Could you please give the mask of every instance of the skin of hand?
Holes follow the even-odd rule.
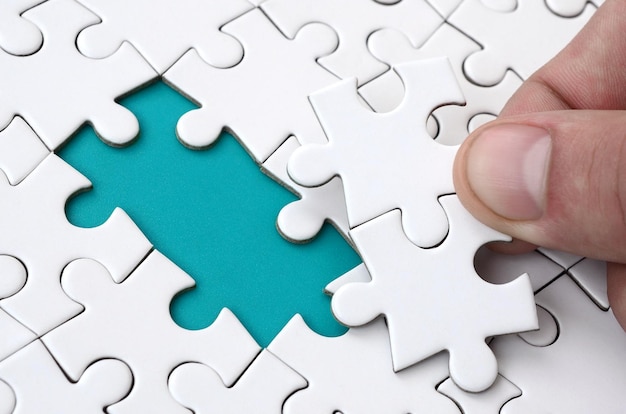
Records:
[[[519,252],[542,246],[607,261],[608,293],[612,310],[620,323],[626,330],[626,0],[607,0],[568,46],[526,81],[508,102],[498,119],[483,126],[472,133],[459,149],[454,166],[454,181],[458,196],[467,209],[482,222],[517,239],[506,250]]]

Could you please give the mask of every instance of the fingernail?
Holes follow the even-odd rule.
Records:
[[[547,131],[537,127],[513,124],[502,124],[484,130],[474,141],[468,151],[467,160],[467,175],[470,186],[479,199],[496,214],[511,220],[537,220],[543,213],[552,139]]]

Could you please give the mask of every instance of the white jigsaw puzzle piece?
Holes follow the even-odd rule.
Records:
[[[155,78],[156,73],[137,51],[128,44],[123,44],[115,54],[105,59],[89,59],[80,54],[75,45],[75,39],[79,30],[97,20],[96,16],[73,0],[49,0],[23,14],[40,27],[46,40],[38,53],[23,57],[13,56],[0,50],[0,65],[5,76],[0,77],[0,130],[13,119],[15,114],[22,116],[51,151],[57,148],[65,141],[83,124],[90,123],[101,138],[114,145],[123,145],[135,138],[139,130],[138,121],[130,111],[117,103],[115,99],[137,88]]]
[[[195,51],[190,51],[164,74],[164,79],[185,95],[200,103],[202,107],[184,114],[177,124],[177,136],[187,146],[193,148],[205,148],[211,145],[225,128],[233,133],[257,162],[263,163],[292,133],[301,143],[326,142],[324,135],[307,98],[312,92],[336,82],[337,78],[315,63],[316,58],[334,50],[337,44],[337,37],[331,29],[322,25],[312,25],[302,30],[293,41],[285,38],[259,9],[255,9],[225,26],[224,31],[235,36],[242,42],[245,52],[243,60],[235,67],[224,69],[211,67],[201,60]]]
[[[407,34],[414,46],[418,46],[428,39],[443,22],[442,17],[424,0],[399,1],[394,4],[381,4],[371,0],[343,0],[339,2],[332,0],[269,0],[260,5],[262,9],[287,37],[293,38],[300,29],[308,23],[319,22],[326,24],[335,30],[339,37],[339,46],[334,53],[318,59],[318,63],[341,78],[356,77],[361,85],[384,72],[388,67],[371,56],[366,46],[368,35],[381,28],[393,28]]]
[[[281,209],[277,218],[277,227],[280,233],[287,239],[293,242],[300,243],[313,239],[319,232],[327,220],[343,235],[345,239],[349,240],[349,227],[343,187],[340,178],[336,177],[324,185],[311,188],[300,186],[291,179],[287,172],[287,163],[292,154],[300,145],[295,136],[292,136],[279,147],[261,166],[262,171],[299,196],[300,200],[291,203]]]
[[[465,72],[469,79],[478,84],[488,86],[501,82],[507,70],[511,69],[524,80],[546,63],[568,44],[589,19],[596,9],[588,5],[581,15],[570,18],[565,18],[555,15],[546,7],[545,0],[527,0],[520,2],[513,11],[498,11],[484,5],[481,0],[465,0],[452,14],[448,21],[482,45],[483,49],[468,56],[464,65]]]
[[[36,341],[0,363],[0,380],[4,381],[11,387],[17,401],[13,414],[55,413],[78,414],[104,412],[106,407],[119,401],[127,395],[133,384],[133,377],[128,367],[120,361],[112,359],[102,359],[87,368],[74,383],[67,379],[41,341]]]
[[[246,413],[281,414],[284,402],[289,396],[298,390],[306,387],[307,383],[304,378],[267,350],[264,349],[232,387],[227,388],[216,373],[208,366],[198,363],[186,363],[176,368],[172,373],[168,381],[170,391],[176,400],[196,414],[237,414]]]
[[[120,359],[129,365],[133,373],[135,384],[131,393],[124,401],[109,409],[110,414],[150,412],[161,412],[172,414],[187,412],[168,394],[167,378],[178,365],[187,362],[199,362],[214,368],[227,386],[232,385],[260,351],[258,345],[239,321],[228,309],[223,309],[212,325],[204,329],[192,331],[181,328],[170,318],[169,305],[173,297],[179,292],[194,286],[194,279],[155,249],[123,283],[116,284],[107,270],[98,263],[89,259],[76,260],[66,267],[61,280],[62,285],[67,294],[85,306],[84,312],[44,336],[43,341],[71,379],[75,379],[92,362],[106,356]]]
[[[564,269],[552,261],[536,251],[532,251],[524,254],[504,254],[495,252],[485,245],[477,251],[474,262],[477,273],[488,282],[498,284],[508,283],[519,277],[520,274],[527,273],[530,279],[533,291],[537,292],[563,273]]]
[[[102,21],[83,30],[78,37],[77,44],[80,52],[91,58],[102,58],[113,54],[125,40],[130,42],[155,69],[161,75],[186,52],[192,48],[209,64],[219,67],[228,67],[236,65],[243,58],[243,50],[237,40],[220,31],[222,26],[251,9],[253,5],[245,0],[131,0],[77,0],[98,15]]]
[[[340,322],[348,326],[360,326],[383,314],[388,324],[394,370],[399,371],[443,350],[448,350],[450,375],[457,385],[468,391],[477,392],[485,390],[495,381],[497,374],[497,361],[484,340],[491,336],[537,329],[537,318],[529,276],[525,274],[506,284],[494,285],[486,282],[477,275],[473,266],[475,251],[486,242],[511,239],[477,221],[461,204],[456,195],[440,198],[449,218],[450,230],[444,242],[435,248],[421,249],[409,241],[402,230],[400,213],[397,209],[351,230],[351,236],[372,277],[372,282],[346,284],[333,295],[331,304],[333,313]]]
[[[40,48],[43,42],[43,37],[41,32],[38,27],[27,19],[22,17],[22,13],[46,0],[5,0],[0,3],[0,48],[11,54],[22,56],[34,53]]]
[[[568,273],[576,282],[600,308],[606,311],[610,307],[607,290],[607,263],[603,261],[585,258],[568,269]]]
[[[362,327],[350,329],[346,334],[334,338],[318,335],[308,327],[300,315],[295,315],[268,346],[269,350],[307,379],[308,387],[295,393],[285,403],[283,414],[319,414],[348,413],[371,414],[386,413],[397,414],[426,412],[436,414],[461,414],[453,402],[436,391],[436,385],[447,376],[447,367],[443,355],[436,356],[415,367],[398,373],[394,372],[389,354],[389,342],[384,321],[380,319]]]
[[[459,145],[469,133],[468,127],[473,116],[480,113],[498,114],[522,82],[514,73],[508,71],[502,82],[492,87],[481,87],[467,80],[463,72],[463,62],[468,55],[480,49],[478,44],[450,25],[444,24],[418,49],[413,47],[407,37],[395,30],[385,29],[372,33],[368,40],[368,46],[372,54],[377,58],[393,67],[399,64],[416,60],[447,56],[451,63],[455,75],[466,101],[465,106],[447,105],[436,109],[433,113],[439,124],[437,139],[439,143],[450,145]],[[405,92],[402,80],[395,72],[389,71],[358,89],[360,94],[377,112],[387,112],[392,110],[401,102]]]
[[[604,0],[546,0],[547,5],[551,11],[561,16],[566,17],[574,17],[578,15],[584,11],[588,3],[593,3],[596,7],[600,7],[604,2]]]
[[[19,117],[15,117],[11,122],[4,130],[0,131],[0,168],[7,177],[10,185],[16,185],[20,182],[41,163],[50,152],[39,138],[25,121]]]
[[[458,406],[462,408],[464,414],[499,414],[502,407],[508,401],[521,395],[523,393],[518,388],[505,378],[499,375],[493,385],[488,389],[481,393],[473,393],[464,391],[455,385],[453,381],[449,378],[436,388],[439,392],[447,396],[456,402]]]
[[[568,276],[563,276],[537,294],[537,303],[544,307],[552,314],[558,325],[558,337],[552,345],[538,347],[532,346],[514,335],[494,339],[491,345],[498,358],[500,373],[519,387],[522,391],[522,395],[506,404],[502,409],[502,414],[553,413],[584,414],[593,413],[621,413],[624,408],[623,391],[626,387],[626,360],[623,353],[626,348],[626,334],[615,319],[611,311],[605,312],[598,308]]]
[[[452,165],[458,147],[442,145],[432,140],[426,129],[426,120],[434,108],[446,103],[463,103],[463,97],[446,57],[399,64],[395,69],[406,85],[405,99],[393,112],[375,113],[360,102],[356,90],[356,79],[345,80],[310,96],[311,102],[329,140],[327,144],[308,144],[295,151],[288,164],[288,172],[294,181],[302,185],[312,187],[324,184],[337,175],[341,177],[344,188],[349,221],[352,228],[395,208],[401,208],[404,230],[411,241],[420,246],[429,247],[440,243],[447,233],[448,221],[437,199],[438,195],[455,192],[452,180]]]
[[[89,180],[56,155],[51,154],[18,185],[12,187],[4,175],[0,173],[0,226],[3,230],[0,236],[0,253],[17,257],[24,263],[28,274],[28,280],[23,288],[16,294],[0,301],[0,306],[22,323],[41,336],[80,312],[81,307],[67,297],[60,285],[60,276],[64,267],[75,258],[90,257],[102,262],[118,282],[123,280],[141,261],[151,249],[151,244],[125,212],[119,208],[115,209],[105,223],[96,228],[80,228],[69,223],[65,214],[65,204],[72,195],[91,186]]]

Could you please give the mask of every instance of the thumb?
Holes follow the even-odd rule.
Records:
[[[488,225],[513,237],[533,244],[612,262],[626,263],[626,115],[626,111],[612,111],[565,110],[529,114],[499,119],[476,130],[459,149],[454,166],[455,187],[460,199],[472,214]]]

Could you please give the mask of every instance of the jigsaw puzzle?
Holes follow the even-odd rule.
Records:
[[[210,2],[194,0],[0,0],[0,409],[0,414],[171,413],[393,413],[476,414],[625,412],[626,335],[613,317],[607,298],[606,263],[542,248],[520,256],[504,256],[481,246],[488,241],[510,239],[475,221],[455,197],[451,169],[457,146],[472,129],[496,117],[514,90],[576,34],[604,0],[215,0]],[[133,220],[119,207],[98,227],[85,228],[72,225],[64,212],[69,198],[91,187],[91,180],[58,156],[60,150],[85,123],[107,144],[119,148],[141,138],[137,118],[117,100],[160,78],[201,107],[182,116],[175,132],[183,145],[192,149],[210,148],[223,130],[232,131],[263,172],[301,198],[277,210],[276,228],[289,242],[304,243],[316,238],[325,222],[331,222],[364,261],[327,285],[328,315],[351,327],[338,337],[323,337],[297,313],[263,350],[231,310],[225,307],[210,325],[192,331],[178,326],[170,315],[173,298],[196,284],[189,274],[153,246]],[[161,162],[177,162],[168,153]]]
[[[14,0],[0,2],[0,47],[9,53],[22,56],[34,53],[40,48],[43,42],[43,37],[41,32],[35,24],[22,16],[27,10],[41,3],[46,0]]]

